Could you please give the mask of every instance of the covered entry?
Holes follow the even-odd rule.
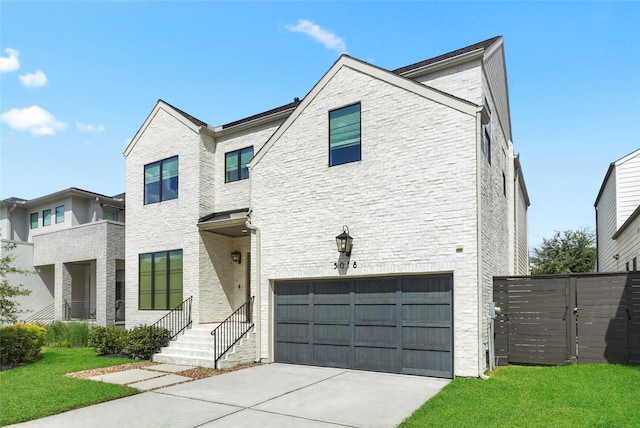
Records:
[[[442,377],[453,378],[452,274],[438,275],[337,279],[276,281],[275,286],[275,362],[281,362]]]

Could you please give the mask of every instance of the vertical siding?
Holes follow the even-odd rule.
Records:
[[[505,63],[503,46],[502,45],[492,53],[489,57],[485,58],[484,62],[487,78],[496,108],[497,113],[505,134],[505,138],[509,141],[513,141],[511,130],[509,102],[508,94],[507,77],[505,71]]]
[[[619,264],[613,257],[616,253],[616,248],[615,241],[611,239],[617,229],[616,220],[617,216],[616,209],[616,170],[613,169],[610,176],[603,189],[597,207],[597,221],[596,226],[597,234],[598,256],[598,265],[597,270],[600,272],[612,272],[618,270]]]
[[[617,202],[617,212],[616,223],[618,229],[623,224],[640,204],[640,149],[618,163],[617,161],[615,166],[616,172]]]

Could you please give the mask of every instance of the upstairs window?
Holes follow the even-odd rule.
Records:
[[[489,164],[490,166],[491,164],[491,140],[490,133],[491,131],[490,124],[483,126],[483,144],[482,149],[483,153]]]
[[[225,183],[247,179],[249,177],[249,173],[247,165],[253,157],[253,146],[226,153],[225,156]]]
[[[361,160],[361,105],[359,103],[334,110],[329,112],[329,167]]]
[[[38,227],[38,213],[31,213],[30,216],[30,228],[33,229],[37,229]]]
[[[145,165],[144,170],[144,205],[178,198],[178,156],[166,159],[160,161]]]
[[[55,208],[55,220],[56,224],[65,222],[64,221],[65,213],[64,205],[63,205]]]
[[[44,210],[42,214],[42,222],[43,226],[47,226],[51,225],[51,209],[46,209],[48,210]]]

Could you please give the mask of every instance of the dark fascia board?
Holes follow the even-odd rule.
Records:
[[[124,193],[113,197],[77,188],[73,187],[38,197],[30,200],[26,200],[18,198],[10,198],[1,202],[4,203],[11,204],[18,203],[25,207],[39,204],[47,200],[58,198],[68,195],[75,195],[88,198],[99,198],[100,200],[109,202],[109,203],[117,206],[124,205]]]
[[[213,220],[220,220],[229,219],[232,214],[243,213],[247,214],[249,212],[249,208],[242,208],[240,209],[236,209],[227,211],[217,212],[212,213],[204,216],[199,219],[197,223],[202,223]]]
[[[159,102],[162,102],[169,106],[181,114],[195,125],[199,127],[204,126],[202,127],[206,127],[208,126],[206,122],[200,120],[189,114],[169,103],[159,98]]]
[[[514,160],[515,168],[517,172],[520,185],[524,193],[525,199],[528,208],[530,205],[530,201],[523,173],[519,154],[515,156]]]
[[[456,50],[431,58],[393,70],[392,73],[404,75],[431,65],[441,62],[478,50],[485,50],[501,38],[503,36],[497,36]]]
[[[238,120],[222,125],[222,129],[227,129],[247,122],[251,122],[265,117],[271,116],[284,111],[289,110],[293,110],[301,102],[297,97],[293,102],[264,112],[260,113]]]
[[[613,240],[616,240],[629,226],[634,220],[640,216],[640,205],[639,205],[630,216],[614,234],[612,237]]]
[[[602,183],[596,199],[594,203],[594,205],[597,209],[598,204],[603,192],[606,185],[615,167],[615,162],[612,162],[609,166],[608,170]]]

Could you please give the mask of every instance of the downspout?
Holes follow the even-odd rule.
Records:
[[[478,325],[477,331],[478,349],[478,377],[485,380],[490,379],[484,374],[482,337],[483,333],[483,299],[482,286],[483,280],[482,255],[482,202],[481,179],[483,156],[481,151],[482,141],[482,116],[480,109],[476,114],[476,173],[477,227],[477,300],[478,315],[477,319]]]
[[[12,242],[14,239],[14,229],[12,219],[12,212],[17,206],[17,204],[15,202],[10,209],[8,211],[9,230],[10,232],[9,238]]]
[[[258,311],[254,310],[254,316],[256,316],[255,324],[257,332],[256,339],[256,362],[261,362],[261,337],[262,333],[261,326],[261,320],[262,316],[261,311],[262,307],[261,306],[261,238],[260,229],[252,224],[249,218],[245,221],[245,226],[249,229],[255,231],[256,239],[256,254],[255,258],[256,274],[252,277],[257,278],[256,285],[255,306]]]

